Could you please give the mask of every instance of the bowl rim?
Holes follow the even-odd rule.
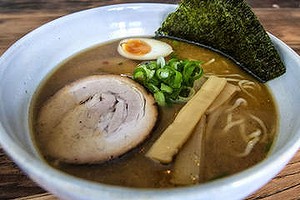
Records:
[[[292,137],[296,140],[289,140],[282,148],[259,163],[243,171],[224,178],[222,178],[202,184],[185,187],[161,189],[143,188],[133,188],[97,183],[72,176],[53,168],[34,157],[26,151],[22,149],[12,137],[6,133],[1,121],[0,122],[0,143],[3,149],[14,162],[30,177],[38,177],[44,180],[51,177],[52,180],[58,185],[62,184],[73,189],[83,189],[80,187],[85,187],[85,192],[91,192],[95,189],[102,192],[107,195],[112,192],[123,194],[128,194],[130,198],[135,199],[132,197],[138,198],[150,195],[160,197],[169,197],[169,192],[173,193],[178,197],[183,197],[185,198],[192,195],[199,194],[216,189],[223,190],[227,190],[229,186],[228,187],[227,181],[236,186],[251,181],[249,177],[250,175],[260,177],[275,162],[280,162],[284,158],[293,156],[296,152],[296,149],[300,147],[300,130]],[[33,30],[18,40],[3,53],[0,58],[0,65],[4,62],[5,58],[10,56],[22,43],[31,38],[52,24],[59,22],[63,19],[67,19],[92,10],[101,9],[106,9],[122,7],[127,7],[154,6],[152,5],[176,8],[178,4],[152,3],[125,3],[123,4],[117,4],[88,9],[63,16],[49,22]],[[294,56],[300,61],[300,56],[278,38],[270,34],[272,41],[274,42]],[[3,76],[4,70],[0,67],[0,77]],[[52,193],[58,195],[58,191],[53,190]],[[131,193],[123,193],[125,192],[133,192],[134,196],[130,195]],[[44,171],[48,171],[45,176]],[[13,152],[9,150],[13,148]],[[42,183],[41,187],[45,187]],[[190,194],[192,190],[194,194]],[[266,180],[267,183],[270,180]]]

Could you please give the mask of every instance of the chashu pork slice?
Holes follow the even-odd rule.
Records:
[[[88,163],[100,163],[121,155],[135,147],[147,137],[153,128],[157,119],[158,111],[153,97],[140,85],[129,78],[116,75],[94,75],[76,81],[62,88],[47,101],[40,110],[38,117],[37,140],[44,155],[57,159],[64,162],[81,164]]]

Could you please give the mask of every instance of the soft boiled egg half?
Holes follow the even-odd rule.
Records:
[[[173,51],[171,46],[168,44],[164,42],[158,40],[147,38],[127,38],[129,39],[124,39],[120,41],[118,48],[118,50],[119,54],[127,58],[135,60],[154,60],[158,58],[159,57],[165,57],[169,55]]]

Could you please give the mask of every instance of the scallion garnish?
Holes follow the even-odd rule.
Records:
[[[156,61],[150,61],[139,64],[133,73],[133,78],[140,83],[149,90],[153,94],[156,101],[159,105],[163,106],[169,104],[173,102],[185,102],[189,100],[193,95],[195,93],[193,87],[194,81],[198,79],[202,76],[203,72],[201,65],[201,61],[187,60],[180,60],[176,58],[172,58],[167,63],[163,57],[159,57]]]

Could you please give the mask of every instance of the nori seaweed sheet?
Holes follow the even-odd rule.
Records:
[[[242,0],[182,0],[175,12],[169,14],[161,26],[156,32],[156,36],[167,36],[179,38],[212,47],[228,55],[240,63],[241,67],[262,82],[273,79],[283,74],[286,70],[277,51],[272,43],[270,38],[257,18],[248,5]]]

